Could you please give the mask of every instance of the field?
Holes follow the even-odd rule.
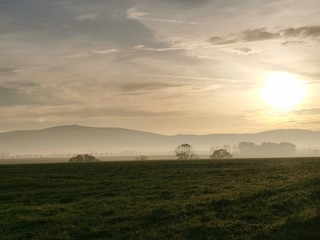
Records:
[[[320,159],[248,159],[212,161],[208,160],[186,161],[106,162],[86,164],[70,164],[66,163],[46,164],[0,165],[0,239],[125,239],[258,239],[284,239],[289,240],[302,239],[315,240],[320,238]]]

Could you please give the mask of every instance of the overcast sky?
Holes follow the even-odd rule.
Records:
[[[0,0],[0,131],[23,129],[38,129],[52,126],[70,124],[110,127],[122,127],[168,134],[185,133],[232,133],[254,132],[282,128],[296,128],[320,130],[320,46],[320,0],[314,0],[146,0]],[[300,103],[285,111],[272,108],[262,100],[259,94],[268,75],[275,71],[293,74],[306,85],[306,94]]]

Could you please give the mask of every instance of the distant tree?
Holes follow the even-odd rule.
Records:
[[[296,153],[296,145],[292,143],[288,142],[281,142],[279,145],[282,150],[283,154],[288,155],[295,155]]]
[[[101,161],[97,159],[93,156],[88,154],[81,154],[83,155],[78,155],[69,159],[69,162],[98,162]]]
[[[10,156],[9,152],[1,152],[0,155],[1,158],[6,158]]]
[[[226,144],[224,144],[222,148],[223,149],[227,150],[229,153],[231,150],[231,146]]]
[[[196,159],[200,158],[198,156],[193,150],[192,146],[188,144],[181,144],[176,148],[175,152],[177,159],[184,160],[192,159]]]
[[[254,153],[257,147],[257,145],[251,142],[241,142],[238,144],[238,148],[240,153],[241,154],[245,155]]]
[[[148,160],[148,157],[144,155],[139,155],[141,156],[138,156],[134,159],[137,161],[144,161]]]
[[[263,142],[259,147],[260,148],[259,150],[264,152],[268,152],[266,153],[274,151],[275,152],[279,152],[280,149],[278,144],[277,143],[267,142]]]
[[[228,150],[222,149],[217,149],[219,150],[215,150],[210,156],[211,159],[229,159],[233,157],[232,154],[227,151]]]
[[[240,155],[244,156],[255,157],[275,157],[290,156],[294,156],[296,153],[296,145],[293,144],[288,142],[275,143],[271,142],[263,142],[262,144],[258,145],[255,144],[250,142],[240,142],[238,146]]]

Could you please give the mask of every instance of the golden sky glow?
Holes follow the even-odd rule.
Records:
[[[288,111],[291,110],[303,101],[306,94],[306,90],[305,83],[301,80],[297,79],[294,75],[288,73],[280,72],[274,72],[269,74],[269,75],[265,81],[265,86],[261,89],[260,94],[262,98],[267,104],[276,109],[284,111]]]
[[[301,1],[297,0],[232,0],[228,1],[214,0],[125,0],[121,1],[81,0],[0,0],[0,131],[41,128],[75,123],[82,125],[130,128],[167,134],[186,133],[210,133],[253,132],[281,128],[296,128],[320,130],[320,95],[320,27],[319,22],[320,4],[318,0]]]

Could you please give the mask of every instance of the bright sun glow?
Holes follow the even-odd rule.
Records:
[[[288,73],[280,72],[274,72],[269,75],[265,81],[264,89],[261,89],[260,94],[261,98],[270,106],[276,109],[281,110],[289,110],[301,102],[306,93],[306,88],[304,82],[298,79],[293,75]]]

